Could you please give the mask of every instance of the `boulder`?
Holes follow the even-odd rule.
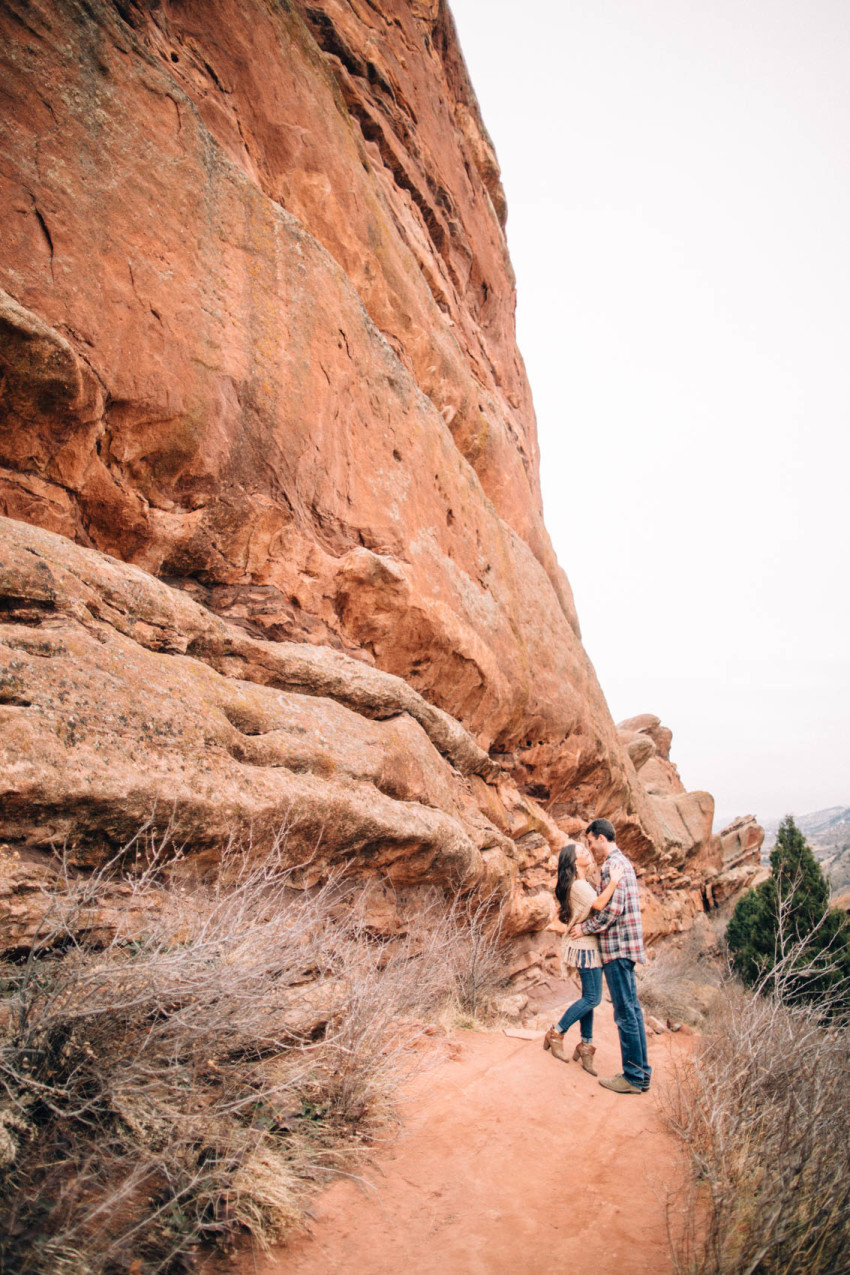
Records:
[[[654,752],[660,760],[669,762],[669,753],[672,740],[672,732],[669,728],[662,725],[660,718],[652,714],[641,714],[618,723],[618,731],[627,735],[642,735],[654,745]]]

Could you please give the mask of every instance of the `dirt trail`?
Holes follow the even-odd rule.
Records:
[[[672,1270],[666,1235],[665,1200],[682,1173],[677,1139],[666,1130],[658,1103],[675,1057],[687,1049],[690,1041],[670,1034],[649,1040],[654,1092],[636,1097],[607,1092],[576,1063],[561,1064],[541,1048],[542,1037],[529,1041],[497,1034],[456,1033],[454,1058],[446,1058],[413,1082],[403,1105],[401,1134],[364,1171],[369,1189],[349,1180],[338,1181],[316,1200],[311,1231],[268,1257],[249,1257],[242,1270],[260,1275],[442,1275],[545,1275],[557,1269],[591,1275],[615,1270],[618,1275],[663,1274]],[[607,1001],[597,1013],[597,1066],[601,1077],[620,1071],[617,1036]]]

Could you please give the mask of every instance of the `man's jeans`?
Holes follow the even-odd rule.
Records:
[[[591,1042],[593,1035],[593,1009],[602,1002],[602,968],[579,969],[582,992],[582,996],[568,1008],[558,1024],[558,1030],[564,1034],[575,1021],[580,1021],[581,1040]]]
[[[623,1074],[630,1083],[643,1090],[648,1089],[652,1070],[648,1063],[646,1040],[643,1015],[638,999],[633,960],[626,958],[617,958],[604,963],[604,971],[613,1006],[613,1011],[620,1038]]]

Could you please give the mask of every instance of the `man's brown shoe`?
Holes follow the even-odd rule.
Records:
[[[603,1087],[618,1093],[627,1094],[639,1094],[643,1092],[640,1088],[630,1083],[623,1074],[608,1078],[599,1079],[599,1084]]]

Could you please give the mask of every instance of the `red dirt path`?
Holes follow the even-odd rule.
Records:
[[[443,1060],[413,1083],[403,1104],[401,1134],[362,1171],[371,1188],[341,1179],[317,1198],[311,1230],[268,1256],[247,1257],[242,1271],[266,1275],[450,1275],[550,1275],[553,1270],[663,1275],[672,1270],[665,1225],[666,1191],[682,1179],[678,1140],[666,1129],[658,1103],[674,1059],[691,1043],[677,1036],[652,1037],[648,1045],[654,1070],[652,1094],[627,1097],[606,1091],[576,1063],[561,1064],[541,1048],[542,1036],[530,1042],[498,1034],[456,1033],[456,1058]],[[597,1012],[597,1066],[601,1077],[620,1070],[616,1030],[607,1001]]]

